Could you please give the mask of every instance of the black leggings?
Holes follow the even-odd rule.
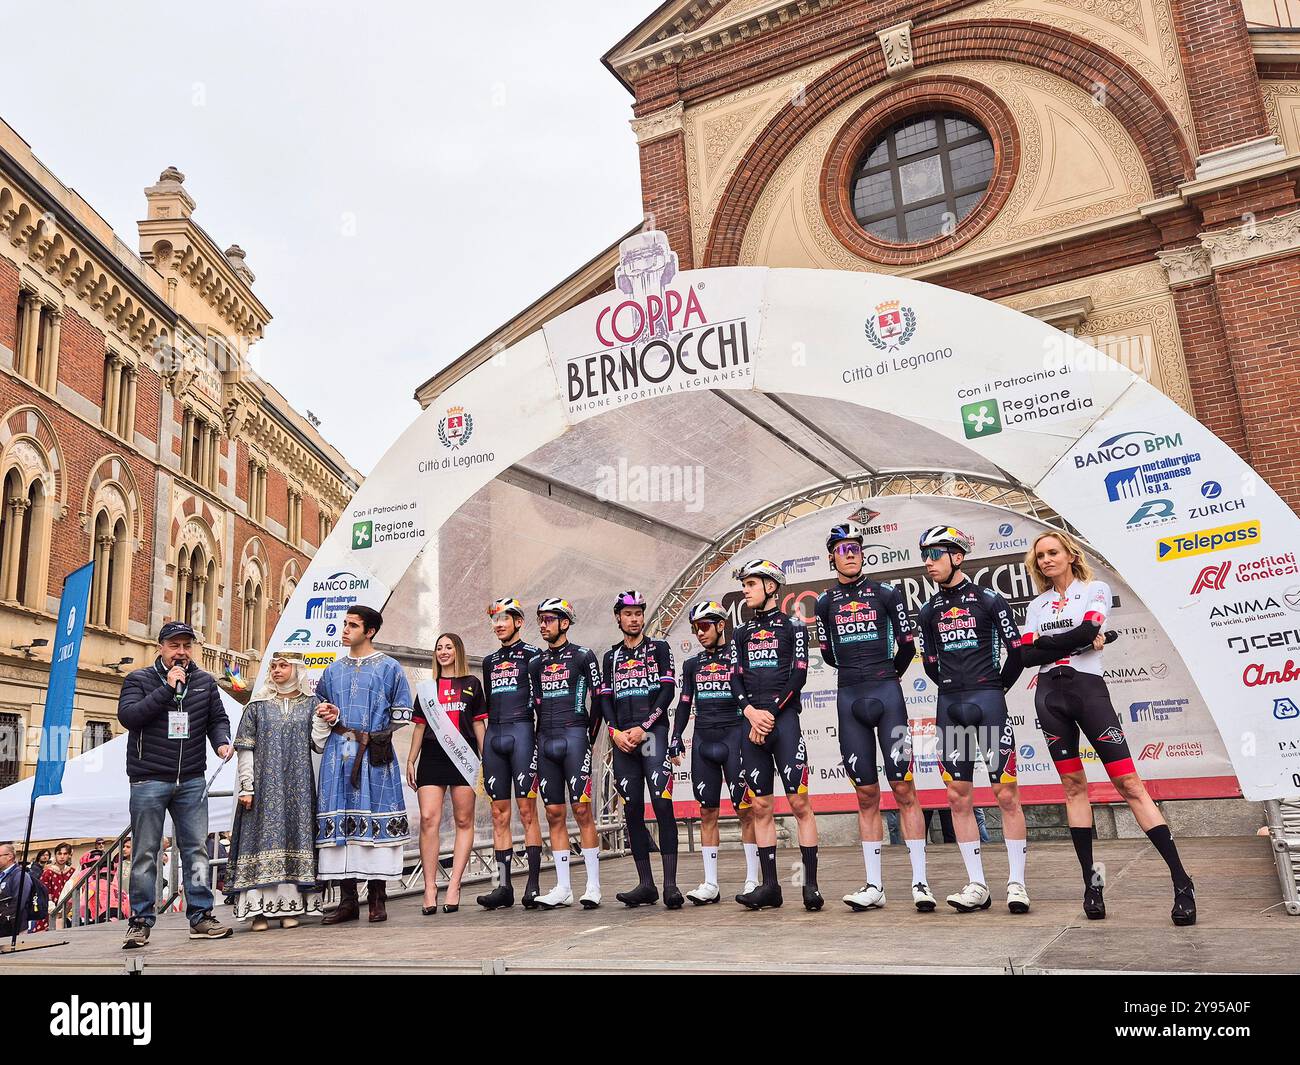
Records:
[[[652,807],[659,827],[659,845],[662,853],[676,855],[678,848],[678,834],[672,799],[673,767],[668,752],[668,728],[667,723],[653,727],[646,735],[641,744],[630,753],[626,753],[614,746],[612,752],[612,766],[615,785],[624,802],[624,811],[630,847],[635,858],[645,859],[650,854],[650,841],[644,818],[644,798],[648,787]]]
[[[1080,731],[1086,736],[1112,779],[1137,772],[1120,722],[1111,702],[1103,677],[1062,665],[1040,674],[1035,694],[1035,709],[1053,761],[1059,773],[1081,772],[1083,768],[1079,745]]]
[[[566,784],[571,804],[591,803],[592,799],[591,764],[591,750],[585,725],[539,734],[537,736],[539,788],[543,803],[549,806],[564,805]]]

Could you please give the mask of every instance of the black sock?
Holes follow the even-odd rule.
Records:
[[[1080,865],[1085,887],[1093,886],[1094,869],[1093,848],[1093,827],[1081,828],[1071,826],[1070,831],[1072,840]],[[1098,882],[1097,887],[1103,886]]]
[[[800,845],[804,874],[804,884],[812,888],[817,889],[818,849],[816,845],[810,846]]]
[[[526,846],[527,866],[528,868],[526,890],[531,893],[536,892],[539,887],[539,881],[542,849],[540,845],[533,846]]]
[[[648,855],[634,855],[634,862],[639,878],[638,887],[653,886],[653,875],[651,862]]]
[[[511,876],[511,869],[513,854],[513,850],[507,849],[505,850],[495,850],[494,854],[499,873],[499,885],[507,889],[512,889]]]
[[[776,847],[759,847],[759,859],[763,885],[774,883],[778,881],[776,857]]]
[[[1185,887],[1193,883],[1183,867],[1177,849],[1168,826],[1163,824],[1147,830],[1146,834],[1168,865],[1174,886],[1178,888]]]
[[[661,849],[661,859],[663,871],[665,889],[676,885],[677,853],[675,849],[671,851]]]

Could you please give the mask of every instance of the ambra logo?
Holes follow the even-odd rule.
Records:
[[[961,406],[960,411],[965,437],[969,439],[997,434],[1003,431],[997,396],[986,400],[980,400]]]
[[[370,548],[373,542],[373,521],[367,520],[354,523],[352,533],[352,545],[355,550]]]
[[[1278,720],[1293,720],[1300,717],[1300,709],[1290,697],[1273,699],[1273,717]]]
[[[1243,671],[1242,678],[1243,684],[1248,687],[1260,686],[1300,681],[1300,669],[1293,660],[1288,658],[1284,666],[1279,669],[1268,669],[1260,663],[1252,663],[1247,665]]]
[[[1157,560],[1164,562],[1211,552],[1258,544],[1263,534],[1260,521],[1253,520],[1235,524],[1208,529],[1189,534],[1182,534],[1159,538],[1156,542]]]

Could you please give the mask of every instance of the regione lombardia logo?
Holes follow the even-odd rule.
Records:
[[[373,542],[373,520],[354,522],[353,529],[353,549],[358,550],[370,548]]]
[[[463,407],[453,406],[447,410],[446,415],[438,422],[438,435],[442,444],[449,449],[456,450],[468,443],[473,431],[473,418]]]
[[[897,300],[888,300],[877,305],[874,314],[868,318],[865,324],[865,333],[870,343],[878,349],[884,351],[897,350],[911,339],[916,330],[917,320],[915,312],[909,306],[904,306]]]

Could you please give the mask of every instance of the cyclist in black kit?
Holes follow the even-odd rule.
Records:
[[[674,765],[680,764],[684,749],[683,735],[694,710],[695,724],[691,745],[691,775],[700,809],[700,833],[706,879],[685,896],[696,906],[719,902],[720,894],[717,878],[717,859],[720,840],[718,821],[724,774],[732,805],[739,819],[747,866],[745,894],[757,887],[757,848],[754,843],[752,809],[745,799],[746,789],[740,766],[742,745],[747,725],[731,689],[732,664],[725,636],[726,611],[718,602],[699,603],[689,612],[689,621],[703,650],[683,664],[680,700],[675,713],[670,753]]]
[[[982,755],[1002,814],[1004,838],[1009,858],[1008,906],[1012,913],[1027,913],[1030,902],[1024,886],[1026,829],[1017,786],[1014,735],[1004,698],[1023,670],[1019,651],[1020,635],[1006,601],[993,591],[976,586],[960,568],[973,543],[969,536],[950,526],[934,526],[921,534],[919,544],[929,579],[939,585],[935,594],[921,609],[918,619],[925,671],[938,688],[936,728],[941,774],[946,783],[955,831],[970,881],[961,892],[948,896],[947,903],[963,913],[989,908],[991,898],[983,872],[978,828],[971,803],[976,755]],[[1000,659],[1000,645],[1006,645],[1005,663]]]
[[[807,632],[804,622],[779,610],[777,597],[786,575],[776,563],[758,558],[738,567],[733,574],[741,582],[746,604],[755,615],[736,629],[731,646],[733,669],[731,688],[750,727],[742,745],[742,770],[750,793],[763,882],[753,891],[737,895],[738,902],[753,910],[781,906],[783,899],[776,866],[776,832],[773,817],[774,768],[780,772],[790,807],[796,819],[803,869],[802,897],[807,910],[819,910],[824,903],[817,886],[817,827],[808,797],[808,768],[806,750],[799,725],[800,695],[807,678]]]
[[[854,520],[834,525],[826,541],[830,564],[839,582],[819,596],[815,610],[820,626],[820,647],[824,661],[837,670],[837,724],[843,765],[858,795],[860,833],[866,868],[866,884],[842,900],[853,910],[862,911],[886,905],[880,858],[884,843],[877,764],[877,736],[884,759],[884,770],[898,804],[902,830],[912,861],[913,901],[919,911],[932,912],[937,904],[926,883],[924,818],[915,794],[911,743],[907,709],[899,681],[916,654],[913,630],[900,590],[870,579],[863,571],[864,528]]]
[[[1168,865],[1174,889],[1173,924],[1183,926],[1195,924],[1197,915],[1194,885],[1185,870],[1166,821],[1150,797],[1136,769],[1120,721],[1112,705],[1104,676],[1102,648],[1117,635],[1101,631],[1113,604],[1109,587],[1094,577],[1081,547],[1070,535],[1056,530],[1038,535],[1025,559],[1040,594],[1028,607],[1022,651],[1026,664],[1041,667],[1035,692],[1035,709],[1066,796],[1067,818],[1084,880],[1084,912],[1091,921],[1105,918],[1104,869],[1092,862],[1093,821],[1087,781],[1078,745],[1081,730],[1104,765],[1116,791],[1124,798],[1138,823]]]
[[[614,603],[614,616],[624,638],[604,654],[603,669],[609,730],[613,746],[612,765],[614,782],[622,798],[629,843],[640,881],[631,891],[617,893],[616,898],[630,908],[659,901],[650,863],[650,838],[645,824],[644,800],[647,787],[659,830],[659,842],[664,878],[663,904],[669,909],[680,909],[684,900],[676,884],[678,838],[672,800],[672,765],[669,753],[669,710],[675,691],[673,657],[668,642],[644,636],[645,599],[635,590],[620,593]]]
[[[536,806],[536,783],[534,705],[527,665],[540,649],[524,642],[519,635],[525,617],[519,599],[501,598],[489,605],[487,612],[501,647],[483,658],[482,679],[488,712],[488,723],[483,748],[483,784],[492,804],[494,848],[499,875],[498,885],[492,892],[478,897],[477,902],[489,910],[514,905],[511,871],[513,852],[510,799],[513,788],[524,833],[528,872],[522,905],[532,910],[538,893],[542,842]]]
[[[547,646],[528,663],[537,716],[537,758],[540,792],[545,806],[557,876],[557,887],[535,899],[537,905],[547,910],[572,905],[569,862],[570,843],[566,825],[565,794],[566,783],[575,820],[579,827],[588,886],[580,901],[585,910],[600,906],[599,848],[592,807],[591,750],[606,707],[599,664],[593,651],[569,642],[567,634],[577,615],[565,598],[547,598],[537,608],[540,633]]]

